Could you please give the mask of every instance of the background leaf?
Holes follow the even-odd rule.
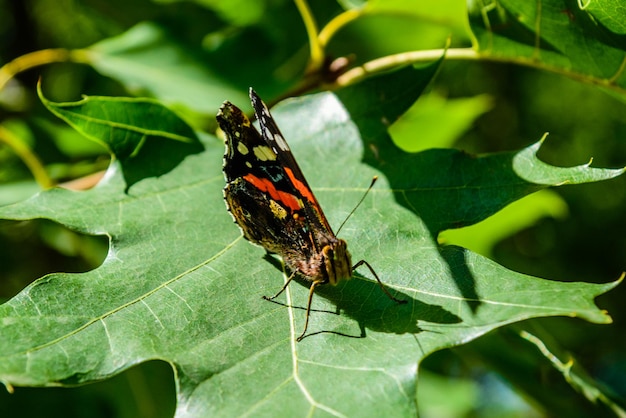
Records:
[[[195,134],[179,117],[161,104],[148,99],[93,97],[84,97],[80,102],[66,103],[53,103],[44,98],[40,91],[40,98],[49,110],[87,137],[106,146],[122,163],[125,181],[129,187],[144,178],[162,175],[171,170],[190,154],[200,152],[202,147]]]
[[[623,4],[616,0],[603,0],[599,1],[583,3],[584,7],[581,8],[591,15],[602,25],[613,32],[620,35],[626,34],[626,25],[623,18],[626,13]]]
[[[168,103],[185,105],[191,109],[204,112],[212,112],[221,104],[223,96],[243,100],[246,96],[219,77],[207,67],[201,51],[190,51],[185,46],[173,39],[161,28],[154,24],[141,23],[117,37],[106,39],[80,52],[82,58],[103,74],[116,78],[133,90],[150,93]]]
[[[435,93],[426,96],[422,96],[404,115],[389,128],[389,133],[400,148],[408,152],[417,152],[432,148],[446,148],[454,145],[459,135],[470,129],[476,119],[492,107],[489,97],[484,95],[466,99],[447,99]]]
[[[527,60],[538,62],[556,71],[569,73],[576,77],[592,79],[597,79],[597,83],[607,87],[614,86],[623,93],[626,83],[624,72],[624,44],[623,35],[612,30],[616,25],[604,26],[590,14],[588,10],[579,8],[577,4],[565,5],[557,0],[543,0],[539,2],[529,2],[506,0],[493,5],[474,2],[470,8],[470,26],[477,40],[479,52],[500,57],[506,57],[520,61]],[[613,7],[610,20],[626,21],[626,8]],[[599,1],[598,5],[608,6],[611,1]],[[595,6],[597,11],[603,6]]]

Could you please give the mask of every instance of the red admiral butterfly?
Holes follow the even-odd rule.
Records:
[[[351,278],[353,270],[362,265],[367,266],[387,296],[398,303],[407,303],[392,296],[382,283],[370,265],[364,259],[352,265],[346,242],[336,237],[323,212],[268,109],[256,93],[250,88],[250,99],[261,128],[261,134],[255,129],[242,111],[227,101],[223,103],[217,115],[217,120],[226,137],[226,149],[223,169],[226,181],[224,196],[228,209],[248,240],[264,247],[267,251],[281,255],[291,273],[285,284],[275,296],[263,298],[272,300],[282,293],[297,273],[311,282],[306,313],[304,329],[297,342],[303,338],[307,330],[313,294],[317,286],[327,284],[336,285],[339,281]]]

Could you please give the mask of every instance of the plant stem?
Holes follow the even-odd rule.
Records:
[[[2,90],[8,81],[16,75],[22,72],[35,67],[56,62],[65,62],[71,59],[71,51],[64,49],[46,49],[29,53],[21,56],[5,64],[4,66],[0,67],[0,90]]]
[[[317,25],[310,9],[306,1],[307,0],[294,0],[295,3],[302,17],[306,30],[310,46],[310,54],[309,71],[321,68],[324,62],[324,53],[323,48],[319,41]]]
[[[38,158],[27,145],[21,141],[11,132],[0,124],[0,142],[3,142],[8,145],[30,170],[38,184],[45,190],[54,186],[54,182],[48,175],[43,165]]]
[[[344,12],[340,14],[327,23],[325,27],[320,31],[318,38],[320,44],[324,47],[327,45],[332,36],[349,23],[355,20],[363,14],[361,9],[352,9]]]
[[[456,48],[450,49],[419,50],[390,55],[372,60],[349,70],[337,78],[335,82],[324,87],[332,90],[353,84],[370,75],[406,65],[431,62],[440,58],[445,54],[445,60],[467,60],[504,63],[520,65],[542,70],[569,77],[574,80],[588,84],[595,85],[622,95],[626,94],[626,90],[614,83],[617,79],[615,75],[610,78],[600,78],[572,71],[564,68],[548,65],[536,59],[525,57],[502,57],[478,52],[471,48]],[[618,71],[619,76],[626,70],[626,57]]]

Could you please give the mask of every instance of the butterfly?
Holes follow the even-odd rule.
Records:
[[[246,239],[263,247],[269,252],[280,255],[291,273],[284,285],[273,297],[263,297],[267,300],[273,300],[283,292],[297,274],[310,282],[304,329],[296,341],[304,339],[308,326],[314,291],[318,286],[328,284],[335,285],[340,281],[350,279],[354,270],[363,265],[367,266],[387,296],[398,303],[407,303],[390,294],[367,261],[362,260],[353,265],[345,240],[337,238],[282,134],[267,107],[252,88],[249,89],[250,99],[260,126],[260,134],[241,110],[226,100],[215,117],[226,138],[226,147],[223,170],[226,182],[224,196],[227,208],[242,231]]]

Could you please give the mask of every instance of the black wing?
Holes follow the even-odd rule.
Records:
[[[224,172],[227,183],[224,194],[228,209],[244,233],[245,237],[272,252],[278,253],[290,259],[309,259],[319,252],[328,242],[337,240],[330,229],[326,228],[327,222],[307,184],[288,147],[266,108],[255,93],[251,92],[252,101],[261,106],[257,111],[265,125],[264,132],[272,132],[272,138],[260,135],[240,109],[228,102],[223,103],[217,116],[217,121],[226,135],[226,152],[224,156]]]
[[[295,159],[285,139],[265,104],[260,98],[254,90],[250,88],[249,93],[252,105],[255,111],[255,114],[261,128],[261,135],[267,144],[277,156],[278,160],[284,169],[292,185],[308,203],[305,207],[306,214],[310,221],[323,228],[327,233],[334,234],[322,210],[307,181]]]

